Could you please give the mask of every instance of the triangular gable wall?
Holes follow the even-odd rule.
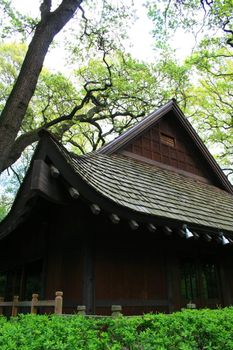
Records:
[[[169,166],[206,178],[212,183],[214,181],[213,177],[209,174],[201,156],[192,140],[188,136],[184,129],[179,126],[172,113],[168,113],[167,115],[149,129],[136,138],[124,148],[120,151],[126,151]]]
[[[179,172],[185,172],[186,175],[190,174],[201,179],[205,179],[212,184],[233,194],[233,187],[219,166],[202,141],[182,112],[174,99],[172,99],[164,106],[153,112],[139,123],[97,151],[99,153],[110,155],[123,152],[126,155],[137,156],[140,161],[148,160],[162,166],[168,167]],[[159,143],[156,138],[160,137],[163,132],[164,142]],[[171,137],[175,138],[175,147],[171,148],[172,141]],[[156,128],[159,128],[157,133]]]

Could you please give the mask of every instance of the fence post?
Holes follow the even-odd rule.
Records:
[[[56,295],[55,299],[55,303],[54,312],[55,314],[60,315],[62,314],[63,296],[63,292],[61,291],[56,291],[55,295]]]
[[[77,308],[77,314],[80,315],[86,315],[86,306],[84,305],[78,305]]]
[[[39,294],[32,294],[31,309],[31,314],[37,314],[37,310],[38,300]]]
[[[3,306],[0,306],[0,315],[3,315]],[[0,303],[4,302],[4,297],[0,297]]]
[[[113,317],[117,317],[122,315],[122,306],[120,305],[112,305],[111,308],[112,315]]]
[[[12,316],[17,316],[18,310],[18,305],[17,305],[19,301],[19,296],[15,296],[13,297],[12,312]]]

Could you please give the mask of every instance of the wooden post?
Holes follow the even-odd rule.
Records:
[[[19,296],[14,296],[13,299],[12,312],[12,316],[17,316],[18,310],[18,305],[17,305],[19,301]]]
[[[77,308],[77,314],[80,315],[86,315],[86,306],[84,305],[78,305]]]
[[[98,205],[93,203],[93,205],[92,203],[90,207],[91,209],[91,210],[94,215],[98,215],[101,211],[101,209]]]
[[[37,314],[37,310],[38,300],[39,295],[37,294],[32,294],[31,309],[31,314]]]
[[[54,312],[55,314],[60,315],[62,314],[63,298],[63,292],[59,291],[58,291],[54,294],[56,295],[55,299],[55,303]]]
[[[196,309],[196,304],[195,304],[191,301],[186,305],[187,309]]]
[[[122,306],[120,305],[112,305],[111,308],[111,312],[113,317],[118,317],[122,315]]]
[[[0,306],[0,315],[3,315],[3,306]],[[0,303],[4,302],[4,297],[0,297]]]
[[[50,172],[52,177],[54,178],[58,178],[60,174],[59,170],[54,166],[52,164],[50,167]]]
[[[130,219],[129,224],[132,230],[137,230],[139,226],[139,225],[135,220],[131,220]]]
[[[74,199],[78,199],[80,195],[79,193],[75,188],[71,187],[70,187],[68,191],[69,191],[70,196]]]
[[[87,314],[94,314],[95,312],[95,280],[94,271],[93,242],[89,234],[85,236],[83,244],[83,294],[82,303],[86,306],[86,310]]]
[[[113,224],[118,224],[120,221],[120,219],[118,215],[113,213],[110,215],[110,220],[111,220]]]

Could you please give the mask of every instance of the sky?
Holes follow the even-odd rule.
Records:
[[[151,33],[153,26],[147,15],[147,11],[143,4],[146,0],[135,0],[134,2],[136,9],[136,16],[138,17],[128,32],[129,38],[126,45],[129,52],[137,59],[147,62],[153,62],[155,55],[153,48],[154,46],[154,40],[152,37]],[[178,60],[183,60],[191,51],[194,45],[194,40],[191,35],[180,30],[174,36],[171,45],[176,50]],[[60,47],[54,48],[47,54],[45,61],[45,66],[51,70],[58,70],[65,71],[66,64],[65,53],[61,45]],[[21,12],[26,13],[31,16],[39,16],[39,12],[40,0],[13,0],[12,2],[15,8]],[[58,37],[62,37],[62,32]],[[53,3],[57,3],[54,0]]]

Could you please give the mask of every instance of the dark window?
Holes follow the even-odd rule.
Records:
[[[190,301],[195,299],[198,295],[197,285],[198,281],[196,266],[190,261],[186,261],[181,264],[181,291],[182,297]]]
[[[22,280],[22,269],[20,268],[17,269],[8,271],[7,274],[7,279],[5,292],[5,296],[6,300],[12,300],[13,296],[20,296],[20,292]]]
[[[24,299],[29,300],[31,299],[33,293],[41,294],[42,284],[42,271],[43,265],[41,260],[25,265],[25,272],[24,291],[23,295]]]
[[[215,299],[219,298],[219,297],[218,276],[216,266],[214,263],[207,262],[202,264],[202,276],[203,292],[206,299]]]
[[[34,293],[42,294],[42,278],[43,264],[42,260],[36,260],[38,261],[31,262],[13,270],[10,270],[4,273],[0,273],[0,296],[4,296],[6,300],[12,300],[13,296],[19,296],[23,300],[31,300],[33,292]]]
[[[215,263],[211,262],[207,262],[191,260],[186,260],[181,263],[181,296],[187,300],[194,300],[199,297],[206,300],[211,299],[219,299],[219,288],[217,268]]]
[[[160,139],[162,143],[169,146],[174,148],[175,146],[175,138],[166,134],[162,133],[160,135]]]

